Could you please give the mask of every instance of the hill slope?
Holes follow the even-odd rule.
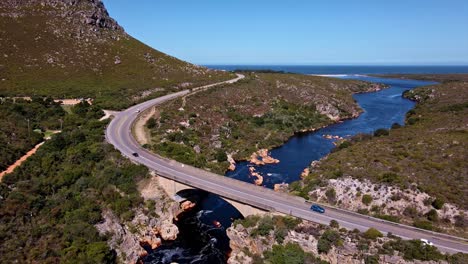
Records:
[[[159,52],[129,36],[108,14],[101,0],[26,0],[22,1],[10,0],[2,0],[0,6],[0,93],[10,96],[48,95],[58,98],[69,97],[89,97],[96,98],[96,102],[106,107],[121,108],[130,104],[153,92],[161,93],[161,89],[153,88],[166,88],[165,92],[183,87],[189,87],[230,78],[227,73],[210,70],[184,62]]]
[[[331,202],[343,207],[378,214],[389,214],[404,222],[417,224],[430,219],[433,225],[450,229],[455,225],[462,234],[466,236],[467,219],[465,214],[467,207],[466,199],[468,195],[468,169],[466,162],[468,141],[467,128],[468,100],[467,96],[468,82],[460,81],[418,88],[404,94],[405,96],[418,102],[416,108],[408,112],[405,127],[393,129],[376,137],[364,137],[347,142],[335,152],[310,167],[312,173],[301,182],[301,187],[293,185],[294,191],[298,191],[304,196],[314,199],[322,197],[327,188],[317,191],[317,186],[323,186],[326,181],[326,186],[336,190],[328,193],[336,192]],[[431,228],[431,223],[423,222],[426,228]],[[341,189],[340,184],[354,187]],[[349,177],[365,182],[349,181]],[[414,200],[410,199],[410,194],[419,199]],[[369,179],[374,185],[364,183]],[[449,209],[458,206],[461,210]],[[404,194],[393,187],[404,190]],[[369,195],[366,203],[364,195]],[[358,187],[357,193],[352,189]],[[338,180],[327,181],[331,178]],[[451,204],[444,205],[444,201]],[[410,190],[414,190],[414,196]]]

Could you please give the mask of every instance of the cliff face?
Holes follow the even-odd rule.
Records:
[[[118,257],[126,263],[137,263],[138,259],[147,255],[145,248],[155,249],[165,241],[175,240],[179,232],[178,228],[172,221],[177,218],[179,213],[183,212],[186,208],[169,198],[160,186],[158,182],[158,177],[153,173],[151,178],[143,180],[139,183],[141,196],[145,200],[145,204],[153,204],[150,206],[146,206],[136,209],[135,217],[131,221],[125,222],[115,216],[113,212],[109,210],[103,211],[102,216],[104,221],[96,225],[96,227],[101,235],[109,235],[108,243],[110,248],[116,251]]]
[[[60,17],[64,19],[68,22],[79,23],[95,27],[95,32],[99,31],[99,29],[109,29],[123,33],[123,28],[120,27],[115,20],[110,17],[102,2],[99,0],[5,0],[0,3],[0,8],[4,9],[0,15],[2,16],[16,18],[27,16],[31,14],[43,14]],[[16,10],[8,12],[8,10],[12,10]]]
[[[103,3],[99,0],[5,0],[0,2],[0,86],[2,93],[13,96],[23,95],[28,96],[40,94],[57,97],[88,97],[97,98],[96,103],[112,108],[123,108],[135,101],[151,95],[154,88],[162,88],[164,92],[181,89],[183,85],[187,88],[197,85],[205,84],[227,79],[231,77],[228,73],[213,71],[181,61],[151,48],[128,35],[118,23],[110,17]]]

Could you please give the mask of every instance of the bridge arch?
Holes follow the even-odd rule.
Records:
[[[166,192],[170,197],[180,203],[188,199],[181,196],[182,193],[193,190],[193,191],[198,190],[190,186],[177,182],[173,180],[158,176],[158,180],[159,184]],[[241,213],[244,218],[250,215],[262,215],[268,212],[251,206],[246,204],[241,203],[222,197],[218,196],[218,197],[231,205]]]

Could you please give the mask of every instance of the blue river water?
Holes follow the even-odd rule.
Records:
[[[334,147],[332,140],[326,139],[322,135],[329,135],[344,137],[355,135],[359,133],[371,133],[379,128],[388,128],[394,123],[404,124],[405,113],[414,107],[414,102],[403,98],[402,93],[406,90],[435,83],[434,82],[376,78],[361,75],[347,75],[339,78],[356,79],[387,84],[389,88],[378,92],[353,95],[354,98],[364,111],[358,118],[344,121],[313,132],[291,137],[285,144],[271,151],[271,156],[280,160],[279,164],[260,166],[256,166],[258,171],[264,176],[264,186],[271,189],[275,183],[288,183],[298,180],[303,169],[309,166],[312,161],[318,160],[328,154]],[[148,255],[140,260],[145,263],[226,263],[230,249],[226,230],[235,219],[243,218],[241,214],[231,205],[216,195],[197,190],[193,190],[179,193],[180,196],[197,203],[196,208],[180,217],[176,223],[180,231],[178,238],[174,241],[166,241],[154,251],[150,250]],[[226,176],[249,182],[253,181],[248,175],[248,167],[253,165],[246,162],[239,162],[235,171],[227,173]]]
[[[333,139],[326,139],[323,135],[328,135],[337,136],[345,138],[361,133],[371,133],[380,128],[389,129],[395,122],[404,125],[405,113],[414,107],[415,103],[402,97],[402,93],[406,90],[425,85],[434,84],[434,82],[410,80],[390,79],[371,77],[359,75],[348,75],[339,78],[354,79],[387,84],[391,87],[377,92],[359,94],[355,94],[353,97],[364,111],[358,118],[346,120],[340,123],[329,126],[314,132],[294,136],[281,146],[271,150],[271,156],[281,161],[277,164],[269,164],[262,166],[257,166],[252,164],[247,161],[239,162],[236,166],[236,170],[227,172],[226,176],[240,180],[253,183],[254,178],[250,176],[249,167],[255,167],[256,171],[262,175],[264,180],[263,185],[269,188],[273,188],[274,184],[281,183],[289,183],[298,180],[301,173],[312,161],[320,159],[328,154],[334,148]]]

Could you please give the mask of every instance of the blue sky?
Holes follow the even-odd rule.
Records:
[[[287,64],[291,65],[338,64],[349,64],[424,65],[439,64],[468,65],[468,0],[397,0],[387,1],[365,0],[267,0],[140,0],[136,1],[122,0],[103,0],[109,13],[133,36],[156,49],[184,60],[199,64]]]

